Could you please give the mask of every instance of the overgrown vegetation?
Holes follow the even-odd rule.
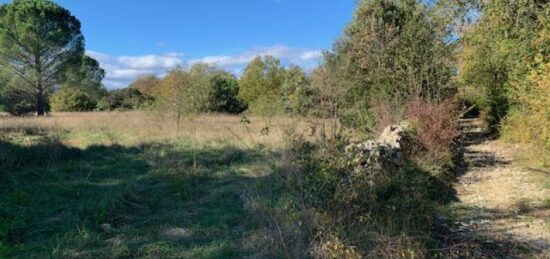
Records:
[[[499,130],[498,125],[502,126],[504,136],[511,140],[528,144],[539,151],[548,154],[548,134],[545,133],[549,125],[548,110],[544,108],[542,104],[548,101],[545,85],[549,50],[548,43],[548,23],[550,8],[545,1],[511,1],[502,0],[485,2],[480,5],[479,21],[467,30],[463,40],[464,46],[461,56],[461,79],[466,99],[475,104],[487,114],[487,119]]]
[[[342,138],[318,145],[296,139],[284,157],[285,162],[268,181],[277,183],[275,188],[280,192],[277,206],[274,210],[267,204],[257,203],[255,209],[261,213],[270,213],[274,219],[267,219],[266,225],[271,226],[273,238],[277,245],[269,252],[278,254],[282,257],[305,257],[328,258],[341,257],[352,258],[365,256],[370,257],[390,257],[394,256],[413,257],[436,256],[426,251],[442,245],[429,238],[434,225],[434,218],[440,206],[454,199],[453,191],[448,185],[418,168],[410,160],[405,166],[398,168],[371,168],[363,171],[360,162],[350,162],[349,156],[342,151],[348,142]]]
[[[106,74],[97,61],[84,54],[84,40],[78,19],[57,4],[46,0],[16,0],[0,6],[0,109],[16,116],[53,112],[51,117],[0,117],[0,257],[162,257],[225,258],[229,257],[336,258],[385,257],[409,258],[470,256],[467,249],[459,251],[440,234],[448,203],[456,199],[452,184],[455,179],[458,144],[457,119],[466,115],[479,116],[507,140],[523,144],[540,159],[540,166],[550,166],[550,71],[549,52],[550,4],[541,0],[459,0],[359,0],[353,18],[330,51],[325,51],[319,65],[310,72],[269,55],[252,59],[239,77],[211,64],[201,63],[171,68],[164,76],[143,75],[125,88],[107,91],[101,83]],[[389,129],[402,129],[393,146],[383,142],[367,142]],[[397,152],[397,159],[388,159],[387,151]],[[62,114],[58,112],[83,112],[103,111],[95,113]],[[349,146],[368,147],[360,152]]]

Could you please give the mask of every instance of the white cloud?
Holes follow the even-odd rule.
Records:
[[[184,61],[182,53],[168,53],[161,55],[123,56],[114,57],[103,53],[92,51],[87,51],[87,54],[98,60],[107,73],[104,83],[109,89],[119,88],[127,86],[130,82],[143,75],[149,74],[153,74],[163,77],[166,71],[177,66],[186,66],[201,62],[215,65],[239,76],[247,64],[257,56],[271,55],[281,60],[284,65],[293,64],[300,65],[307,69],[310,69],[317,65],[321,57],[321,51],[313,49],[303,49],[293,48],[282,45],[276,45],[269,47],[262,47],[256,48],[233,55],[207,56]]]
[[[122,56],[117,58],[117,60],[120,64],[125,66],[129,68],[139,69],[162,68],[166,69],[174,67],[183,64],[182,59],[178,56],[167,55],[165,56],[147,55],[145,56],[139,56],[135,57],[129,56]]]
[[[218,56],[208,56],[196,59],[189,60],[189,64],[199,63],[199,62],[211,64],[221,67],[230,71],[240,71],[251,61],[258,56],[264,56],[268,55],[273,56],[281,60],[283,64],[290,64],[290,63],[302,66],[306,68],[311,68],[317,65],[321,58],[322,54],[321,50],[302,49],[294,48],[282,45],[275,45],[277,46],[255,48],[233,56],[222,55]]]
[[[141,76],[150,74],[161,75],[171,68],[181,65],[185,65],[181,53],[169,53],[162,55],[127,56],[114,57],[108,54],[92,51],[87,51],[87,54],[99,61],[101,65],[106,71],[106,76],[104,80],[105,86],[110,89],[121,88],[126,87],[132,81]]]

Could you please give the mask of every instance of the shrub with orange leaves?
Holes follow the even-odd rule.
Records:
[[[427,101],[421,98],[415,98],[408,103],[405,112],[406,117],[411,124],[410,130],[413,138],[414,144],[409,147],[407,151],[409,158],[420,167],[429,171],[438,177],[443,172],[447,172],[450,170],[441,170],[451,168],[453,155],[452,148],[452,144],[457,135],[456,126],[456,107],[454,103],[449,100],[438,103]]]

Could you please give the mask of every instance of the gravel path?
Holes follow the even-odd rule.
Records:
[[[512,258],[550,258],[550,189],[543,187],[539,180],[543,177],[550,178],[550,173],[523,168],[514,158],[519,150],[515,147],[501,143],[500,141],[491,139],[485,132],[485,128],[479,120],[463,120],[459,123],[464,132],[464,158],[460,166],[461,174],[455,186],[459,200],[454,206],[457,210],[462,212],[456,224],[456,231],[468,236],[472,240],[488,248],[492,251],[479,257]]]

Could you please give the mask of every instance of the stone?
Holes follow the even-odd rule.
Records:
[[[169,239],[174,240],[186,238],[190,236],[190,231],[184,228],[168,228],[170,229],[165,229],[162,233],[163,236]]]
[[[405,127],[401,125],[392,125],[385,128],[383,132],[376,141],[372,140],[348,145],[345,149],[350,164],[355,167],[356,171],[370,171],[374,173],[383,169],[389,169],[388,167],[396,168],[404,165],[404,160],[402,152],[403,143],[406,138]]]
[[[100,227],[103,231],[107,233],[112,232],[114,228],[113,228],[111,224],[110,224],[104,223],[106,224],[101,224]]]

